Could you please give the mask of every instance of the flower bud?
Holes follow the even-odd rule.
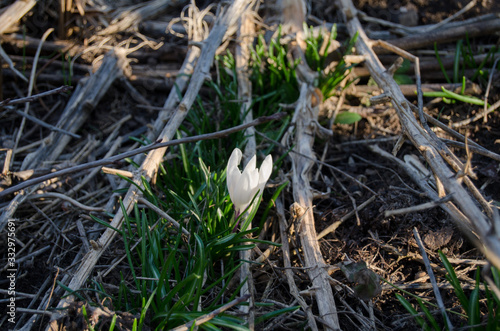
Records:
[[[259,169],[256,168],[256,156],[254,155],[248,163],[242,173],[238,167],[242,158],[242,153],[240,149],[235,148],[232,153],[228,162],[227,169],[227,185],[230,197],[235,209],[238,214],[242,212],[248,207],[255,195],[259,192],[259,196],[254,201],[258,201],[267,182],[272,172],[272,159],[271,154],[267,156]]]

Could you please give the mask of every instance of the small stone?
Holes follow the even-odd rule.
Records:
[[[424,237],[424,241],[427,246],[430,250],[436,250],[448,244],[452,237],[453,233],[453,229],[450,227],[443,227],[443,228],[437,231],[429,231]]]
[[[398,20],[400,24],[407,26],[417,26],[418,24],[418,10],[416,6],[412,4],[408,4],[408,5],[401,7],[399,10]]]

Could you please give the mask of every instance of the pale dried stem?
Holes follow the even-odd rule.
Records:
[[[171,331],[185,331],[192,330],[196,326],[200,325],[214,318],[225,311],[243,302],[248,299],[249,299],[250,295],[248,294],[235,299],[232,301],[209,313],[199,317],[185,324],[175,328]]]
[[[255,27],[252,18],[254,14],[248,11],[239,19],[238,34],[238,42],[236,46],[236,52],[235,56],[238,85],[238,99],[242,101],[240,112],[244,123],[248,123],[252,121],[253,117],[251,110],[252,102],[252,88],[249,76],[250,48],[253,42],[255,31]],[[249,294],[249,302],[248,306],[241,306],[240,310],[247,315],[247,323],[250,330],[254,330],[255,326],[255,308],[254,304],[255,300],[255,288],[250,263],[244,263],[241,268],[240,273],[240,281],[245,282],[242,286],[240,292],[242,296]],[[250,127],[244,131],[247,139],[243,157],[245,164],[249,161],[252,156],[256,154],[256,150],[255,127]],[[244,250],[240,252],[241,261],[251,261],[253,258],[252,250]],[[247,245],[251,243],[247,242],[242,245]],[[249,230],[241,228],[242,231]]]
[[[160,0],[151,1],[144,5],[142,4],[138,6],[136,5],[122,11],[119,18],[115,20],[105,29],[99,32],[97,35],[106,36],[126,30],[130,28],[137,28],[140,23],[159,15],[173,5],[181,5],[188,1],[184,0],[180,1]]]
[[[34,7],[37,2],[36,0],[18,0],[12,4],[4,11],[0,17],[0,35],[4,34],[8,30],[15,24],[27,13]]]
[[[424,32],[397,39],[390,40],[390,43],[397,47],[407,50],[417,49],[434,44],[435,42],[439,44],[453,41],[467,37],[471,38],[494,33],[500,28],[500,18],[497,18],[481,22],[468,24],[462,24],[455,27],[441,29],[436,31]]]
[[[39,194],[35,194],[28,196],[28,200],[35,199],[55,198],[59,199],[64,200],[70,203],[76,207],[83,210],[101,212],[105,210],[103,208],[87,206],[63,194],[54,192],[47,192],[45,193]]]
[[[355,215],[355,211],[353,210],[344,216],[338,221],[335,222],[329,226],[325,229],[317,236],[318,240],[322,238],[326,235],[335,231],[341,224],[351,217]],[[360,211],[366,207],[371,203],[378,197],[374,196],[373,196],[367,200],[360,205],[356,210]]]
[[[302,83],[300,89],[300,96],[296,106],[293,122],[295,128],[294,151],[308,157],[307,159],[295,153],[291,153],[292,163],[292,178],[294,203],[291,208],[293,217],[299,222],[298,231],[302,246],[308,275],[311,281],[319,311],[320,318],[325,321],[325,327],[335,330],[340,330],[338,317],[332,289],[328,279],[328,275],[319,245],[315,228],[311,188],[309,182],[309,176],[314,157],[312,147],[316,130],[316,124],[319,108],[311,106],[311,98],[315,89],[307,83]]]
[[[388,210],[384,212],[384,216],[387,217],[398,215],[411,213],[425,210],[434,208],[439,206],[443,203],[448,201],[452,199],[451,198],[450,196],[445,196],[447,197],[442,198],[437,201],[433,201],[413,206],[405,208],[403,208],[392,210]]]
[[[69,86],[63,86],[52,90],[35,95],[12,100],[8,99],[0,102],[0,107],[8,107],[13,104],[26,103],[34,101],[42,97],[54,94],[65,93],[73,88]],[[14,110],[17,114],[24,117],[29,120],[34,122],[39,125],[50,129],[51,130],[67,134],[78,139],[82,137],[76,134],[56,127],[52,125],[48,124],[37,118],[28,114],[27,112],[23,112],[19,110],[15,109]],[[20,148],[16,148],[15,151],[18,152]]]
[[[111,157],[90,162],[67,168],[38,177],[30,179],[24,182],[6,189],[0,193],[0,198],[26,188],[54,178],[109,164],[112,164],[123,159],[143,153],[151,151],[166,150],[167,147],[204,140],[215,139],[225,137],[229,134],[243,130],[251,126],[254,126],[268,122],[272,120],[278,120],[284,117],[286,113],[277,113],[270,116],[260,117],[251,122],[227,129],[211,133],[188,137],[175,140],[168,140],[164,142],[158,142],[117,155]],[[134,175],[137,177],[137,171]]]
[[[295,282],[293,272],[291,268],[291,263],[289,239],[290,235],[292,235],[287,233],[288,225],[285,216],[283,203],[281,194],[280,196],[276,201],[276,206],[277,214],[279,221],[280,234],[281,238],[282,246],[281,250],[283,255],[283,262],[285,270],[285,275],[289,284],[290,292],[297,301],[302,308],[303,311],[307,314],[309,327],[314,331],[317,331],[318,329],[311,307],[308,306],[306,302],[299,293],[299,291]]]

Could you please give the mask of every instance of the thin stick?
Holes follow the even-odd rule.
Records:
[[[497,31],[500,26],[500,19],[496,18],[488,21],[462,25],[451,28],[447,28],[437,31],[427,32],[396,39],[390,40],[390,43],[400,48],[407,50],[420,48],[427,45],[431,45],[435,42],[440,43],[444,43],[463,38],[468,34],[469,38],[491,34]]]
[[[73,133],[57,127],[49,124],[33,116],[29,115],[29,114],[19,110],[15,110],[15,113],[39,125],[47,128],[53,131],[59,132],[63,134],[69,135],[77,139],[80,139],[81,137],[80,135]]]
[[[444,25],[458,17],[475,6],[477,1],[473,0],[470,2],[464,7],[460,10],[454,14],[448,17],[440,22],[433,25],[427,28],[425,28],[420,32],[423,33],[427,33],[436,29]]]
[[[181,229],[181,228],[180,224],[165,212],[147,200],[141,197],[139,197],[137,201],[138,202],[144,204],[155,212],[160,216],[164,218],[174,225],[178,230]],[[190,233],[183,227],[182,226],[182,233],[186,235],[189,239]]]
[[[491,85],[495,69],[500,58],[497,58],[494,62],[493,66],[492,67],[488,82],[487,87],[485,94],[484,102],[484,106],[483,117],[484,115],[483,123],[486,123],[487,121],[488,108],[488,104],[487,102]]]
[[[468,118],[462,121],[451,124],[452,128],[458,128],[476,121],[480,119],[494,111],[498,108],[500,108],[500,100],[491,105],[488,109],[487,112],[482,111],[484,112],[479,113],[473,117],[472,118]]]
[[[48,311],[45,311],[33,309],[28,309],[24,308],[16,307],[16,311],[22,313],[27,313],[36,314],[52,316],[52,312]]]
[[[16,69],[12,61],[7,54],[0,45],[0,57],[4,59],[4,61],[8,64],[10,69],[13,71],[16,76],[20,78],[26,82],[28,82],[28,79],[21,73]]]
[[[282,112],[270,116],[260,117],[251,122],[216,132],[163,142],[156,142],[150,145],[146,146],[111,157],[86,163],[58,171],[39,177],[31,179],[0,192],[0,198],[25,188],[45,181],[52,178],[62,176],[96,167],[114,163],[125,158],[157,149],[182,144],[224,137],[232,133],[240,131],[252,126],[254,126],[274,120],[278,120],[286,116],[286,113]]]
[[[337,177],[334,172],[330,169],[330,171],[333,177],[341,187],[342,191],[346,193],[350,199],[352,204],[354,214],[355,214],[358,228],[360,225],[361,227],[361,221],[358,212],[358,210],[355,198],[353,196],[350,192],[341,182]]]
[[[384,216],[387,217],[395,215],[406,214],[413,212],[415,212],[429,209],[437,207],[444,203],[450,201],[452,196],[448,195],[436,201],[432,201],[418,205],[400,209],[392,210],[385,211]]]
[[[31,96],[16,99],[12,100],[13,99],[8,99],[1,101],[0,102],[0,107],[2,106],[16,104],[22,103],[31,102],[43,97],[55,94],[60,94],[64,93],[73,89],[73,87],[71,86],[64,85],[64,86],[44,92]]]
[[[50,28],[44,33],[42,37],[34,58],[34,61],[30,77],[28,91],[28,97],[31,95],[36,77],[36,70],[39,56],[40,56],[42,45],[49,35],[54,29]],[[23,132],[25,124],[25,118],[23,118],[14,144],[13,153],[11,161],[11,167],[14,160],[15,153]],[[29,103],[26,103],[24,113],[27,113],[29,108]]]
[[[335,231],[341,224],[351,217],[355,215],[355,211],[354,210],[343,216],[340,220],[335,222],[322,231],[317,237],[318,240],[322,238],[328,234]],[[357,210],[360,211],[370,204],[371,203],[378,197],[376,196],[372,196],[358,207]]]
[[[47,309],[49,305],[53,294],[57,283],[57,278],[59,274],[60,270],[59,267],[55,267],[57,268],[57,272],[54,278],[53,286],[52,287],[50,293],[45,310]]]
[[[102,167],[101,169],[103,173],[108,174],[114,175],[118,175],[129,178],[133,178],[134,174],[132,172],[125,170],[118,169],[106,167]]]
[[[193,328],[193,326],[197,326],[202,324],[216,317],[216,316],[246,300],[250,297],[250,293],[243,296],[238,298],[237,298],[223,306],[209,313],[199,317],[192,321],[176,328],[172,329],[172,331],[185,331],[189,330]]]
[[[441,138],[441,141],[448,145],[458,147],[464,149],[467,147],[471,152],[485,156],[497,161],[500,161],[500,155],[496,153],[490,151],[482,147],[479,148],[474,146],[470,146],[469,144],[470,140],[468,139],[467,138],[467,143],[464,143],[452,140]]]
[[[336,167],[329,164],[310,157],[306,155],[300,153],[293,150],[289,151],[307,159],[311,160],[316,163],[332,169],[337,172],[341,174],[347,178],[353,181],[367,190],[371,193],[378,196],[378,194],[367,186],[355,178],[343,171]],[[265,139],[274,144],[286,150],[287,150],[287,147],[286,147],[282,144],[268,137],[257,131],[256,132],[256,133]],[[2,196],[0,192],[0,197]]]
[[[52,192],[45,192],[47,193],[37,194],[31,195],[26,198],[29,199],[34,199],[51,198],[55,198],[67,201],[76,207],[83,210],[92,211],[96,211],[100,212],[105,210],[103,208],[87,206],[73,199],[66,195],[60,193]]]
[[[433,286],[433,290],[435,294],[436,300],[443,317],[446,321],[449,330],[453,330],[454,328],[450,321],[445,309],[439,289],[429,260],[426,252],[417,229],[415,227],[413,230],[414,236],[420,249],[425,266],[431,282]]]

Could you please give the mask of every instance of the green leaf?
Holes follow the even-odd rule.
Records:
[[[454,289],[457,296],[463,308],[466,312],[469,310],[469,301],[465,295],[461,286],[460,282],[457,277],[453,267],[452,266],[445,255],[440,251],[439,250],[439,255],[446,270],[448,274],[447,277],[446,277]]]
[[[335,124],[352,124],[357,122],[361,120],[362,118],[359,114],[355,113],[347,112],[340,112],[335,119]]]
[[[435,330],[441,330],[441,329],[437,323],[437,322],[426,306],[420,298],[417,298],[417,301],[419,305],[423,311],[428,320],[434,329]]]
[[[299,307],[301,306],[291,306],[293,307],[289,307],[273,311],[269,313],[263,315],[259,317],[255,320],[255,324],[258,324],[267,320],[271,318],[279,316],[286,313],[293,312],[301,308]]]
[[[480,275],[479,268],[477,268],[476,271],[476,282],[475,287],[470,296],[469,301],[469,308],[467,312],[469,317],[469,324],[470,326],[480,324],[481,322],[480,310],[479,305],[479,279]],[[477,327],[479,328],[471,328],[471,330],[480,330],[481,328]]]
[[[404,297],[399,294],[396,294],[397,299],[399,300],[404,307],[415,319],[415,320],[419,326],[425,330],[430,330],[429,326],[428,326],[423,317],[421,317],[417,311],[415,309]]]
[[[448,97],[454,99],[464,102],[477,105],[484,106],[484,100],[472,96],[462,95],[458,94],[448,90],[443,87],[442,86],[442,91],[447,94]]]
[[[408,75],[404,74],[394,74],[393,78],[398,85],[407,85],[414,84],[414,82],[412,78]]]

